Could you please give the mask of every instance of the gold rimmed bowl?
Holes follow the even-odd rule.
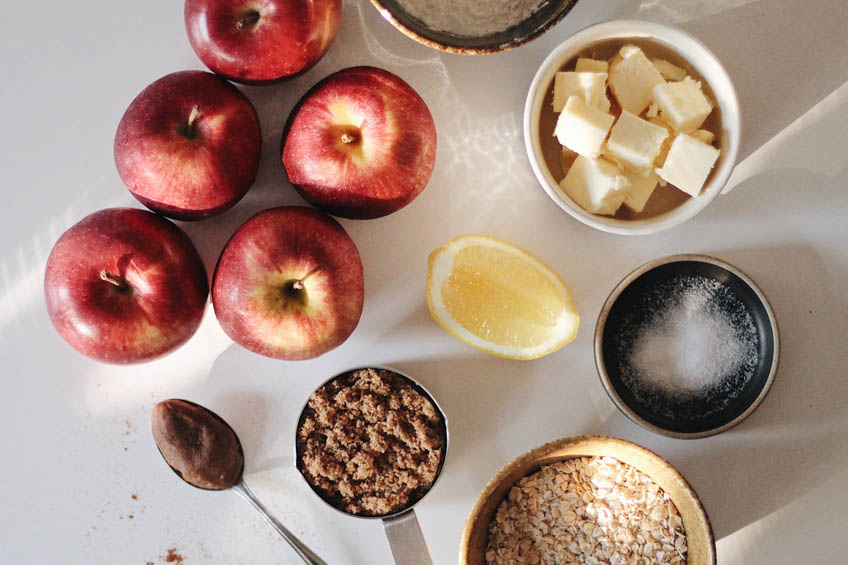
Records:
[[[682,520],[687,542],[687,565],[716,565],[715,540],[707,514],[698,496],[686,480],[672,465],[650,450],[628,441],[604,436],[578,436],[557,440],[538,447],[518,457],[496,474],[484,488],[467,519],[460,543],[459,564],[484,565],[489,533],[489,525],[494,518],[499,506],[514,485],[522,478],[532,474],[544,466],[579,457],[611,457],[634,468],[650,477],[670,498],[677,509]]]

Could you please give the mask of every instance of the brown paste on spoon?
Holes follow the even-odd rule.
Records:
[[[205,408],[183,400],[171,399],[160,402],[154,406],[151,419],[153,437],[160,452],[168,464],[187,482],[199,488],[219,490],[231,487],[241,478],[244,462],[243,450],[235,433],[224,421]]]

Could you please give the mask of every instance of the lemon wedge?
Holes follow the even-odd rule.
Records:
[[[551,353],[572,341],[578,333],[579,316],[574,306],[570,291],[560,277],[541,261],[522,249],[490,236],[467,234],[455,238],[429,255],[426,291],[428,307],[434,320],[453,336],[472,346],[497,356],[515,359],[535,359]]]

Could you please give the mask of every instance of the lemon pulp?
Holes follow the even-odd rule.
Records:
[[[579,319],[567,287],[553,271],[526,251],[494,238],[471,234],[456,238],[431,254],[427,282],[428,305],[435,320],[448,332],[469,344],[496,355],[524,359],[536,358],[551,352],[571,341],[576,335]]]

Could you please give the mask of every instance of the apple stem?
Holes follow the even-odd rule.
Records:
[[[259,12],[255,10],[251,10],[243,15],[236,24],[236,29],[241,30],[247,27],[252,26],[257,23],[260,17]]]
[[[193,130],[194,128],[194,123],[198,115],[200,110],[199,105],[194,105],[189,115],[187,125],[188,129]]]
[[[308,296],[302,279],[290,279],[284,283],[280,290],[279,303],[288,308],[293,307],[299,308],[308,305]]]
[[[100,278],[104,281],[108,282],[116,286],[118,290],[125,291],[129,289],[129,285],[122,278],[111,275],[105,270],[101,270],[99,274]]]
[[[200,111],[200,108],[197,104],[193,106],[186,122],[177,124],[176,130],[178,134],[189,139],[195,139],[197,135],[196,121]]]

